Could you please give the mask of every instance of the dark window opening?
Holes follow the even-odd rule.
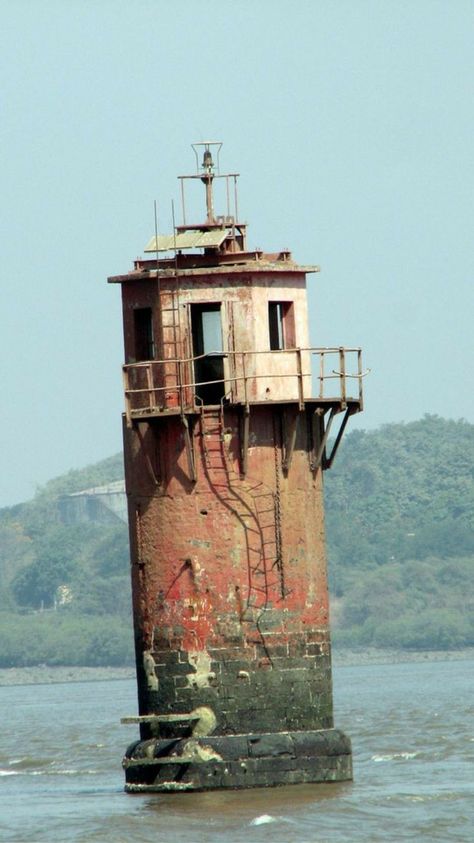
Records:
[[[202,385],[196,387],[196,396],[206,405],[219,403],[225,394],[224,371],[224,361],[221,318],[221,303],[191,304],[191,317],[193,352],[193,356],[199,358],[194,361],[194,372],[195,382]]]
[[[274,351],[286,349],[295,347],[295,332],[294,309],[293,302],[269,302],[268,306],[269,322],[269,334],[270,350]]]
[[[134,329],[135,351],[135,361],[144,361],[154,359],[155,353],[154,342],[152,308],[138,308],[134,310]]]

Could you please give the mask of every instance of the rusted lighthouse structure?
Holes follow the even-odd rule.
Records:
[[[131,565],[139,708],[140,739],[127,750],[124,760],[127,791],[195,790],[351,779],[351,742],[333,726],[328,599],[323,516],[322,471],[330,466],[349,417],[362,409],[360,349],[310,347],[305,277],[319,268],[296,265],[288,251],[271,254],[247,249],[246,225],[238,219],[236,173],[221,174],[218,168],[219,143],[196,144],[196,173],[181,177],[183,221],[170,236],[154,236],[145,250],[153,256],[135,262],[132,272],[108,279],[122,287],[125,348],[124,385],[125,394],[124,443],[131,546]],[[206,221],[191,225],[186,219],[188,179],[205,186]],[[213,191],[218,180],[225,198],[225,214],[215,215]],[[328,437],[336,415],[341,423],[329,449]]]

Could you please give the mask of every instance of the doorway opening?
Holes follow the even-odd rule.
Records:
[[[220,403],[225,394],[224,369],[224,359],[220,303],[191,304],[191,317],[193,357],[198,358],[194,362],[194,378],[197,385],[195,389],[196,397],[201,400],[204,405],[214,405]]]
[[[151,308],[148,307],[144,308],[135,308],[133,312],[134,320],[134,332],[135,360],[138,362],[152,360],[155,355],[153,327],[153,316]]]

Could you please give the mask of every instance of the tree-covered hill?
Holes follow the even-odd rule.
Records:
[[[345,436],[333,468],[325,474],[326,522],[335,644],[409,648],[444,648],[474,645],[473,579],[474,561],[474,425],[428,416],[418,422],[386,425],[372,432],[356,431]],[[123,478],[123,462],[120,454],[94,465],[49,481],[28,503],[0,510],[0,667],[33,664],[123,664],[132,662],[132,642],[127,528],[118,520],[107,523],[91,520],[65,524],[60,505],[62,497]]]
[[[84,665],[118,665],[132,662],[131,600],[129,574],[128,533],[126,525],[118,520],[105,524],[92,521],[68,524],[61,519],[61,497],[88,488],[101,486],[123,478],[123,460],[120,454],[81,470],[72,471],[49,482],[27,503],[0,510],[0,667],[29,665],[38,663]]]
[[[453,421],[427,415],[417,423],[385,425],[373,432],[355,431],[346,437],[333,468],[325,477],[326,519],[331,590],[335,600],[336,642],[397,647],[453,647],[474,644],[473,608],[474,536],[474,426],[464,421]]]

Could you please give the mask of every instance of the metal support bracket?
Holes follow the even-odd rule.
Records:
[[[348,408],[344,402],[340,406],[331,408],[330,414],[326,424],[324,427],[324,411],[320,408],[316,409],[312,416],[312,428],[313,448],[310,461],[310,467],[315,473],[321,466],[323,470],[331,468],[344,433],[349,418],[354,412],[352,408]],[[344,416],[331,449],[329,456],[327,456],[326,451],[327,444],[334,417],[342,412],[344,412]]]
[[[300,411],[290,412],[283,410],[282,417],[283,450],[282,469],[286,477],[288,475],[291,465],[296,440],[298,420],[300,415]]]
[[[345,412],[344,417],[341,424],[334,443],[332,447],[330,455],[325,459],[324,468],[331,468],[346,426],[348,421],[349,417],[352,413],[350,409],[346,409]]]
[[[189,423],[187,418],[183,413],[180,418],[184,428],[184,432],[186,451],[189,473],[194,484],[197,480],[194,453],[192,441],[189,428]]]
[[[155,486],[160,486],[160,481],[156,474],[155,470],[146,447],[144,440],[144,436],[141,430],[141,424],[145,424],[150,428],[150,424],[147,422],[137,422],[135,427],[137,434],[145,459],[146,466],[149,474]]]
[[[245,404],[241,418],[240,429],[240,446],[241,468],[241,473],[244,477],[247,474],[248,462],[249,426],[250,416],[250,408],[248,404]]]
[[[332,407],[330,413],[329,417],[322,436],[315,436],[315,422],[318,421],[318,428],[322,415],[323,427],[324,425],[324,410],[316,409],[313,415],[313,446],[312,457],[310,463],[311,470],[317,472],[321,466],[325,452],[326,446],[333,420],[336,414],[340,412],[339,408]],[[324,468],[327,461],[324,461]]]

